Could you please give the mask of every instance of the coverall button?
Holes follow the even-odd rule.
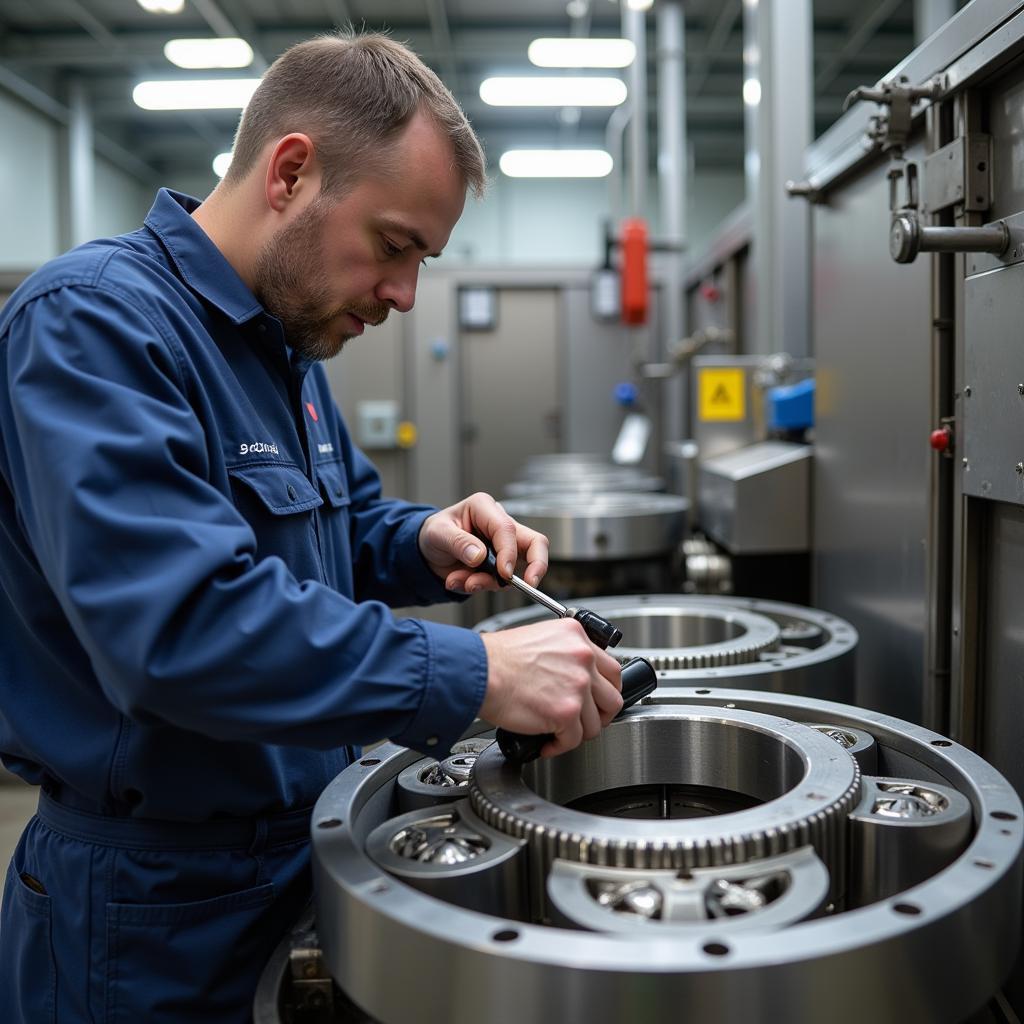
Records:
[[[290,500],[295,501],[297,497],[297,493],[293,485],[289,484],[287,486],[287,493]]]
[[[431,736],[426,739],[426,745],[430,747],[436,746],[438,744],[439,740],[437,736]]]

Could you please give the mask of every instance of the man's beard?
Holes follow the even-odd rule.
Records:
[[[327,205],[318,198],[290,224],[271,239],[257,258],[254,270],[254,291],[266,310],[281,321],[287,343],[302,356],[314,360],[326,360],[338,354],[353,334],[339,334],[337,324],[331,330],[331,323],[344,313],[350,313],[372,325],[381,324],[391,309],[386,303],[353,301],[331,308],[329,290],[323,275],[322,227]]]

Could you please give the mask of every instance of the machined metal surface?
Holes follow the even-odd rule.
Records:
[[[809,486],[813,449],[807,445],[768,440],[704,461],[700,468],[698,510],[699,525],[707,534],[733,554],[807,551],[809,540]]]
[[[745,862],[779,854],[810,843],[835,874],[843,873],[845,834],[838,820],[846,817],[860,798],[860,770],[852,756],[838,756],[834,740],[786,719],[734,710],[647,706],[632,710],[586,745],[557,758],[533,762],[524,768],[512,766],[494,746],[479,757],[470,786],[470,803],[481,819],[499,831],[530,843],[532,859],[549,868],[554,857],[623,867],[684,869]],[[756,806],[721,816],[655,818],[649,820],[602,818],[572,808],[573,803],[593,793],[648,786],[709,787],[754,798]]]
[[[659,670],[659,685],[699,685],[703,683],[755,688],[842,700],[852,699],[858,633],[849,622],[821,611],[792,604],[753,599],[697,595],[647,594],[589,599],[586,606],[623,630],[623,640],[612,653],[618,658],[645,657]],[[482,621],[474,627],[481,632],[512,628],[542,620],[547,614],[536,607],[502,613]]]
[[[632,493],[624,491],[613,493],[579,493],[545,494],[527,498],[507,499],[503,504],[507,512],[521,523],[544,534],[550,539],[550,558],[563,561],[598,561],[640,558],[669,553],[683,537],[689,503],[684,497],[654,493]]]
[[[741,1020],[748,1024],[820,1024],[823,1003],[808,993],[828,993],[827,1018],[835,1024],[960,1024],[995,992],[1017,953],[1024,809],[1006,781],[978,756],[936,733],[872,711],[820,700],[744,690],[668,686],[576,752],[510,773],[489,748],[477,761],[472,786],[522,825],[522,838],[490,827],[464,801],[395,819],[393,783],[419,755],[395,746],[378,747],[375,758],[351,766],[324,791],[313,813],[313,864],[317,893],[317,928],[325,964],[342,990],[381,1024],[560,1024],[567,1020],[653,1024],[676,1019],[684,1005],[688,1024]],[[503,913],[425,893],[404,872],[444,872],[452,894],[481,888],[482,853],[453,864],[433,865],[395,854],[420,815],[435,829],[469,829],[471,836],[520,844],[518,856],[500,864],[525,864],[527,883],[514,882]],[[829,732],[870,735],[877,748],[879,776],[863,779],[849,748]],[[918,862],[923,837],[942,838],[944,817],[962,831],[955,842],[930,842],[934,860]],[[884,844],[852,841],[865,816],[876,819]],[[670,789],[646,812],[630,790]],[[905,889],[891,891],[892,866],[917,873]],[[889,878],[872,870],[883,847]],[[381,852],[382,846],[401,861],[396,869]]]
[[[665,491],[665,481],[661,478],[631,468],[610,467],[583,472],[567,472],[536,475],[507,483],[501,490],[510,498],[527,498],[563,494],[589,495],[604,493],[648,493]]]

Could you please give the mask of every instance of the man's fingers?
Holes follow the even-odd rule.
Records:
[[[584,701],[580,717],[582,728],[583,739],[588,740],[594,738],[602,731],[602,720],[597,706],[592,696],[588,696]]]
[[[524,574],[524,579],[532,586],[537,587],[548,570],[549,545],[548,538],[517,523],[517,542],[521,552],[525,547],[525,557],[527,564]]]
[[[621,666],[617,659],[604,650],[596,649],[595,654],[595,664],[599,674],[619,690],[621,690]]]
[[[621,692],[610,682],[602,678],[592,689],[593,699],[600,713],[602,723],[606,725],[621,711],[623,703]]]

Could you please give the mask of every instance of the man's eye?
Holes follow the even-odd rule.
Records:
[[[388,256],[397,256],[402,252],[401,248],[396,245],[387,238],[383,236],[382,241],[382,245],[385,252]]]

